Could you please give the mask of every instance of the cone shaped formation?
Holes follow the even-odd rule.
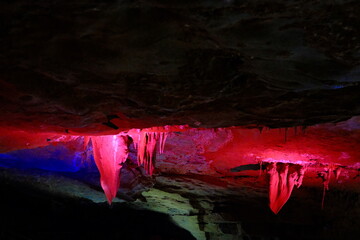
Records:
[[[333,166],[335,165],[331,165],[327,168],[325,168],[325,171],[321,173],[320,177],[322,178],[323,182],[323,191],[322,202],[321,206],[323,210],[324,208],[326,191],[330,190],[329,189],[329,185],[331,180],[332,173],[332,171],[335,177],[335,181],[338,181],[339,177],[341,173],[342,169],[341,167]]]
[[[95,162],[99,170],[100,174],[100,179],[101,185],[104,191],[110,205],[112,201],[116,196],[117,192],[120,185],[120,172],[122,165],[126,160],[128,155],[128,149],[127,136],[117,135],[111,135],[107,136],[99,136],[91,137]]]
[[[137,160],[140,167],[142,164],[147,174],[152,175],[154,168],[154,164],[156,156],[156,149],[158,149],[159,153],[163,153],[167,136],[169,130],[164,127],[152,127],[154,128],[142,129],[144,130],[134,129],[130,130],[127,134],[133,139],[134,145],[137,150]],[[178,128],[174,128],[173,131],[177,129]]]
[[[148,174],[152,175],[154,168],[154,163],[156,155],[157,145],[161,154],[164,149],[167,133],[165,132],[156,132],[154,131],[134,129],[128,132],[123,132],[117,135],[99,136],[92,136],[91,139],[93,148],[93,152],[96,165],[100,173],[100,182],[109,203],[109,205],[116,196],[120,183],[120,172],[122,165],[126,160],[128,156],[128,143],[129,135],[133,140],[134,144],[138,151],[137,156],[139,166],[143,165],[144,169]],[[89,139],[85,138],[83,143],[87,146]]]
[[[278,213],[288,200],[290,197],[294,186],[300,187],[302,183],[303,178],[305,169],[300,165],[293,165],[281,163],[271,163],[267,171],[270,176],[269,193],[269,205],[271,210],[276,214]]]
[[[139,165],[143,165],[146,172],[150,175],[152,175],[154,168],[154,163],[156,155],[156,150],[157,144],[158,142],[159,153],[163,153],[166,139],[167,133],[163,132],[153,132],[141,131],[138,146],[138,153],[137,157]]]

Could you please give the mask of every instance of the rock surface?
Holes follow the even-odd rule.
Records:
[[[146,217],[156,213],[168,215],[171,222],[188,231],[191,236],[199,240],[234,239],[345,239],[360,233],[356,226],[360,223],[359,204],[359,153],[360,125],[359,118],[355,117],[347,121],[336,124],[323,124],[300,130],[296,128],[288,129],[251,129],[238,127],[217,129],[191,129],[167,134],[167,142],[163,153],[156,156],[154,175],[150,177],[143,166],[138,166],[137,151],[129,136],[128,143],[127,161],[121,164],[120,186],[112,205],[116,214],[136,214],[146,210]],[[70,137],[66,136],[50,139],[47,146],[9,152],[1,155],[0,164],[10,167],[22,168],[22,170],[0,169],[0,182],[8,182],[21,188],[25,183],[31,187],[44,192],[62,196],[79,201],[91,200],[101,206],[106,201],[100,183],[100,174],[94,163],[92,142],[83,141],[88,137]],[[117,136],[105,136],[108,138],[125,137],[126,131]],[[112,157],[111,143],[106,148]],[[96,206],[92,205],[90,212],[96,211]],[[107,176],[105,172],[101,172],[102,178]],[[63,162],[60,168],[55,165]],[[123,231],[121,227],[114,231]],[[130,219],[134,215],[127,215]],[[66,205],[66,209],[72,208]]]
[[[356,1],[259,0],[229,1],[210,0],[193,2],[180,0],[104,1],[91,0],[71,1],[16,1],[2,1],[0,8],[1,23],[0,48],[0,90],[2,115],[0,121],[1,126],[11,125],[22,128],[58,129],[81,128],[85,131],[104,131],[110,128],[101,124],[107,121],[107,116],[115,113],[119,115],[118,128],[138,128],[171,124],[187,124],[197,127],[220,127],[257,124],[280,127],[284,126],[307,125],[322,122],[338,121],[360,114],[359,55],[359,19],[360,3]]]
[[[360,2],[355,0],[165,0],[78,0],[13,0],[0,2],[0,147],[2,166],[18,167],[15,160],[22,159],[21,170],[0,169],[1,203],[0,236],[10,239],[109,239],[246,239],[352,239],[359,234],[360,215],[359,188],[359,133],[360,90]],[[169,133],[164,154],[158,155],[153,178],[148,176],[142,167],[137,165],[136,148],[130,144],[128,158],[121,168],[121,187],[116,196],[111,210],[107,209],[90,148],[83,149],[85,137],[166,125],[188,125],[197,129],[178,129]],[[283,164],[305,164],[307,168],[302,187],[295,190],[277,216],[268,209],[268,177],[263,170],[274,160]],[[326,124],[304,128],[319,123]],[[94,233],[88,229],[102,230]]]

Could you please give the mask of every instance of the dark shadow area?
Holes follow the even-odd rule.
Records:
[[[360,233],[359,227],[360,221],[357,208],[359,201],[359,193],[333,190],[328,192],[327,205],[323,210],[320,205],[321,192],[314,188],[303,188],[304,196],[298,197],[292,197],[277,215],[271,212],[265,199],[228,199],[224,201],[216,203],[213,212],[218,214],[235,222],[241,222],[241,226],[249,239],[296,239],[300,240],[307,239],[317,240],[324,239],[355,239]],[[226,229],[228,232],[232,229]]]
[[[231,172],[239,172],[249,170],[264,170],[266,169],[265,166],[261,166],[260,164],[246,164],[248,165],[243,165],[230,169]]]
[[[194,239],[190,233],[174,224],[167,215],[151,211],[135,209],[125,204],[116,204],[110,207],[106,203],[102,204],[96,204],[88,200],[79,198],[71,198],[37,189],[29,183],[25,184],[21,182],[12,181],[6,178],[0,178],[0,185],[1,194],[0,203],[0,239],[4,240],[9,239],[93,239],[124,239],[179,240]]]

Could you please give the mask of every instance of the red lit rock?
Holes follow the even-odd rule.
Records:
[[[108,200],[110,205],[112,201],[116,196],[117,192],[120,185],[120,172],[122,165],[126,160],[128,155],[128,150],[127,137],[119,135],[100,136],[91,137],[92,145],[93,143],[94,158],[97,166],[101,175],[100,181],[103,189]]]
[[[269,205],[271,210],[276,214],[278,213],[288,200],[290,197],[294,186],[300,187],[301,186],[304,173],[302,166],[295,165],[295,166],[287,164],[279,163],[271,163],[268,168],[268,174],[270,175],[269,188]]]

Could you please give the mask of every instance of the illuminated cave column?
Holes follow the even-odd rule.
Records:
[[[290,165],[286,163],[271,163],[267,171],[270,176],[269,191],[269,205],[271,210],[276,214],[278,213],[288,200],[290,197],[294,186],[300,187],[301,186],[305,170],[301,165]]]
[[[101,185],[104,191],[108,201],[110,205],[112,201],[116,196],[117,192],[120,185],[120,172],[122,165],[126,160],[128,155],[128,137],[120,135],[109,135],[107,136],[95,136],[91,137],[93,148],[94,157],[96,165],[99,170],[100,174],[100,179]]]

